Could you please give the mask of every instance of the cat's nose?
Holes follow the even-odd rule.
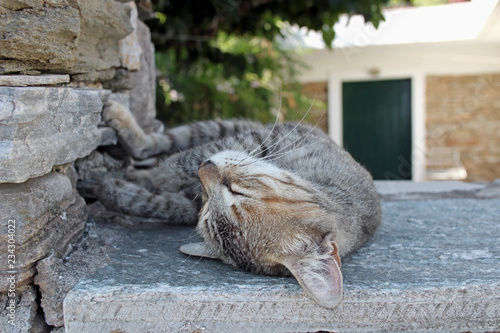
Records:
[[[200,180],[207,190],[212,186],[209,185],[215,182],[216,182],[220,175],[219,176],[219,171],[217,167],[212,161],[208,160],[199,165],[198,174]]]
[[[199,166],[199,170],[200,169],[204,167],[211,166],[209,165],[214,165],[214,163],[210,160],[208,160],[204,162]]]

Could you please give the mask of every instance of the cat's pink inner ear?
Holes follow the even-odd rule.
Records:
[[[308,254],[301,256],[291,256],[287,257],[283,260],[282,264],[286,266],[294,276],[307,294],[319,305],[326,308],[335,308],[340,302],[343,295],[343,280],[340,268],[340,258],[338,255],[338,247],[335,245],[337,252],[334,256],[333,252],[330,256]],[[338,257],[338,262],[335,257]]]
[[[332,242],[333,249],[332,254],[333,257],[337,263],[339,267],[340,269],[341,267],[341,258],[340,258],[338,245],[334,242]]]
[[[216,252],[212,250],[203,242],[198,242],[200,243],[194,243],[186,244],[182,245],[179,249],[179,251],[187,255],[199,257],[202,257],[216,259],[220,259],[220,256]]]

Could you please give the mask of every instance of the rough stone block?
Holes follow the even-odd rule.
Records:
[[[75,165],[79,175],[79,179],[87,180],[90,179],[101,179],[109,173],[122,171],[123,172],[126,167],[126,163],[123,161],[115,159],[105,152],[94,151],[88,156],[84,158],[80,159],[75,162]]]
[[[130,23],[134,31],[127,36],[121,40],[119,42],[120,58],[122,66],[131,70],[139,70],[141,66],[141,55],[142,51],[138,39],[137,23],[138,21],[138,13],[136,4],[133,1],[126,4],[131,7]]]
[[[72,244],[71,251],[63,256],[53,253],[48,257],[39,261],[36,266],[37,272],[34,282],[39,286],[42,296],[41,303],[44,313],[46,323],[52,326],[59,327],[64,326],[63,311],[63,301],[66,295],[82,277],[94,272],[109,263],[108,253],[113,236],[108,233],[104,232],[98,235],[94,233],[94,229],[91,225],[87,231],[92,237],[81,238],[79,242]]]
[[[74,8],[68,0],[53,1],[31,0],[10,0],[0,3],[0,48],[0,74],[31,69],[62,69],[70,67],[76,59],[77,40],[80,33],[80,17],[78,9]]]
[[[161,126],[156,118],[156,78],[155,51],[153,43],[151,41],[151,34],[149,28],[142,22],[137,20],[137,34],[142,52],[140,59],[141,67],[139,71],[130,73],[131,84],[130,99],[130,110],[136,119],[139,125],[144,128],[146,132],[150,132],[158,130]]]
[[[8,290],[9,284],[6,278],[15,273],[17,286],[21,286],[30,282],[35,274],[35,265],[37,261],[43,258],[53,251],[60,253],[65,253],[68,245],[78,237],[85,227],[87,214],[85,208],[85,202],[73,189],[69,178],[63,174],[57,172],[53,172],[42,177],[34,178],[19,184],[8,183],[0,184],[0,210],[1,214],[0,237],[0,263],[7,263],[9,232],[9,225],[14,225],[15,253],[15,264],[7,270],[2,267],[0,274],[0,292]]]
[[[69,75],[0,75],[0,86],[6,86],[19,87],[30,86],[53,85],[70,82],[70,78]]]
[[[54,165],[66,164],[91,153],[97,146],[102,138],[97,126],[100,121],[103,101],[110,91],[64,88],[20,87],[21,88],[0,87],[0,163],[0,182],[19,182],[48,173]]]
[[[91,1],[87,0],[76,0],[81,19],[81,30],[77,48],[77,60],[73,67],[70,68],[70,73],[86,73],[94,71],[100,71],[121,66],[120,53],[118,42],[133,31],[130,21],[131,9],[129,5],[110,0]]]
[[[9,0],[1,2],[0,9],[0,36],[7,36],[0,40],[0,74],[16,72],[27,72],[35,70],[58,70],[76,74],[107,70],[113,67],[121,67],[120,54],[118,42],[134,31],[130,22],[131,6],[112,0],[61,0],[53,1],[31,0]]]
[[[118,142],[118,138],[114,129],[110,127],[101,126],[97,128],[99,129],[101,139],[98,144],[98,146],[103,146],[116,145]]]
[[[69,290],[81,279],[85,276],[94,272],[109,263],[109,252],[115,242],[116,236],[115,227],[111,226],[101,227],[97,229],[95,223],[87,223],[87,227],[85,230],[84,237],[80,237],[78,241],[72,244],[64,255],[53,252],[47,258],[40,260],[37,264],[37,274],[35,277],[35,282],[39,287],[42,296],[41,303],[45,317],[45,321],[52,326],[58,327],[62,327],[62,333],[64,333],[63,323],[63,300]]]
[[[111,252],[112,263],[79,282],[63,301],[66,333],[87,331],[104,332],[114,331],[139,332],[151,331],[260,332],[303,332],[330,331],[366,332],[429,331],[498,331],[500,307],[500,248],[497,243],[500,233],[500,199],[435,199],[431,200],[383,202],[383,223],[374,236],[364,247],[343,260],[344,299],[336,309],[321,308],[308,297],[293,278],[260,276],[236,270],[217,261],[183,256],[177,249],[185,243],[198,241],[193,229],[174,227],[159,229],[122,229],[116,231],[115,250]]]
[[[114,79],[104,83],[105,87],[115,92],[124,93],[129,96],[127,102],[123,98],[118,101],[123,105],[130,106],[130,110],[136,119],[139,125],[147,132],[152,132],[163,128],[161,123],[156,118],[156,82],[155,51],[154,46],[151,41],[151,34],[149,29],[142,21],[136,20],[136,31],[134,32],[137,37],[141,52],[140,55],[140,69],[136,71],[129,71],[122,69],[117,70]]]
[[[80,74],[76,74],[71,76],[74,81],[81,81],[92,82],[92,83],[96,82],[112,80],[115,76],[117,71],[114,67],[110,69],[99,71],[95,71],[88,73]]]
[[[15,289],[13,297],[10,297],[9,293],[4,293],[0,294],[0,317],[2,320],[1,332],[11,333],[42,332],[48,332],[48,328],[43,319],[43,316],[38,311],[37,291],[34,285],[32,284]],[[11,300],[15,301],[14,307],[11,309]],[[10,317],[11,313],[15,316]],[[8,320],[12,320],[11,324]]]

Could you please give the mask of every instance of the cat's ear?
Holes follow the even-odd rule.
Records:
[[[336,243],[332,241],[333,249],[330,253],[320,253],[316,250],[304,254],[299,256],[288,256],[282,260],[282,264],[288,268],[298,281],[307,294],[318,304],[326,308],[334,308],[340,303],[343,293],[343,281],[340,266],[340,258],[338,252],[338,247]]]
[[[220,258],[219,254],[214,251],[203,242],[198,242],[200,243],[194,243],[186,244],[182,245],[179,249],[179,251],[187,255],[201,257],[216,259],[220,259]]]

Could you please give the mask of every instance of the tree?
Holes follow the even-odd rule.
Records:
[[[295,25],[322,32],[325,43],[330,48],[335,34],[333,27],[341,14],[360,14],[377,27],[382,19],[381,5],[389,0],[323,0],[319,1],[307,0],[296,1],[274,0],[154,0],[156,19],[148,21],[157,51],[157,66],[160,71],[158,91],[158,108],[160,116],[171,124],[209,118],[245,117],[268,122],[274,117],[269,113],[277,104],[277,100],[282,100],[282,108],[291,117],[295,113],[305,114],[312,101],[301,94],[301,90],[296,78],[298,71],[304,68],[293,50],[287,50],[275,38],[283,33],[286,24]]]

